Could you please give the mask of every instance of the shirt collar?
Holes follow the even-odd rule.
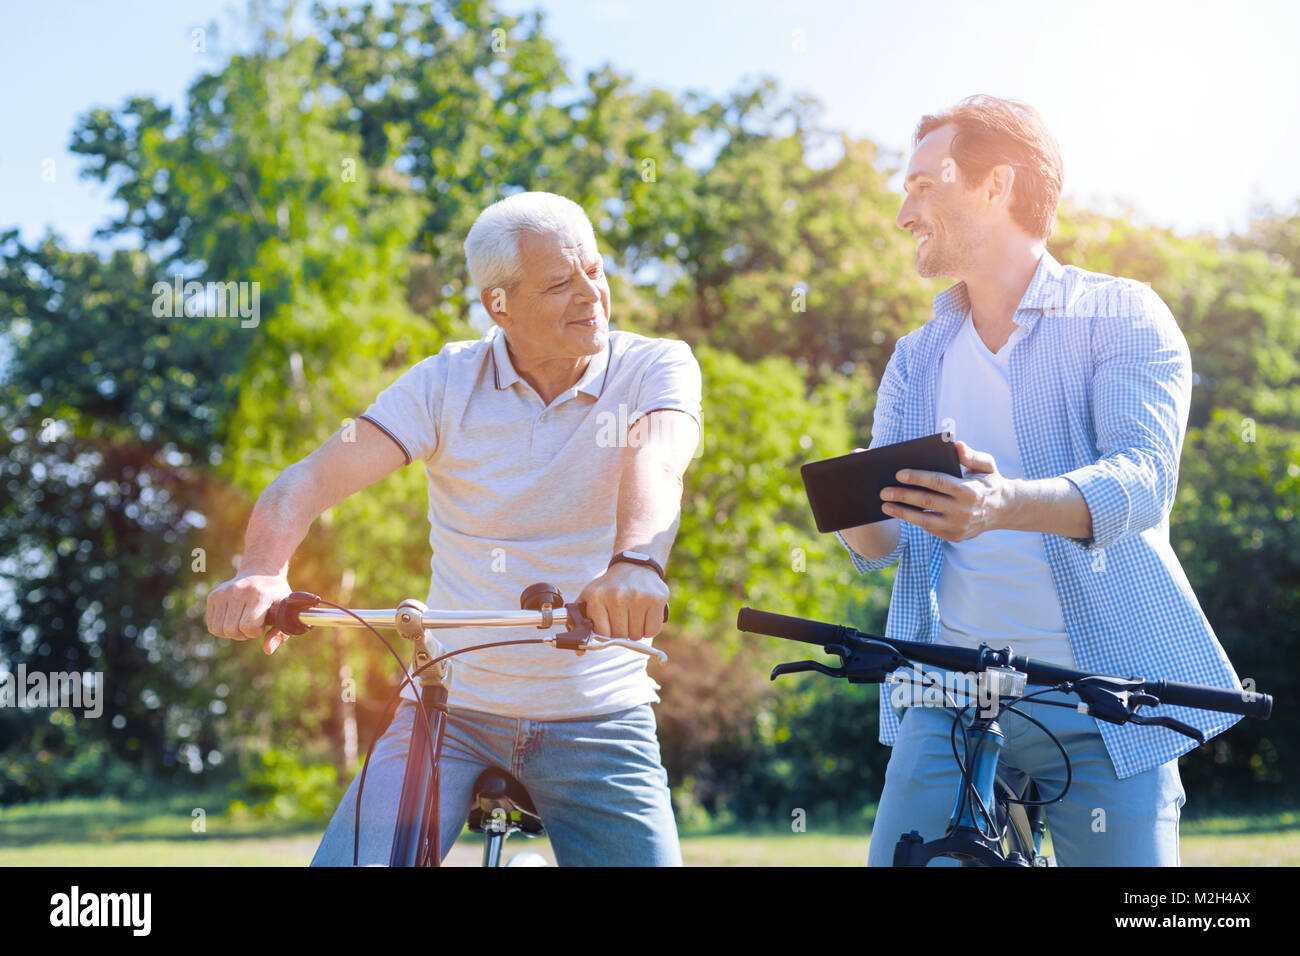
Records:
[[[504,333],[498,325],[492,331],[493,340],[492,349],[494,364],[495,385],[498,390],[508,389],[521,378],[515,369],[509,357]]]
[[[1039,316],[1059,312],[1065,304],[1066,292],[1063,268],[1046,249],[1039,261],[1034,274],[1021,300],[1015,319],[1018,325],[1031,326]],[[963,280],[940,293],[934,300],[934,317],[939,318],[949,316],[964,317],[970,305],[966,285]]]
[[[1045,250],[1039,262],[1034,275],[1020,303],[1019,310],[1036,310],[1045,314],[1059,310],[1065,304],[1066,294],[1066,285],[1064,281],[1064,268]]]
[[[498,390],[508,389],[522,379],[510,360],[505,334],[498,325],[493,331],[492,351],[494,362],[495,385]],[[599,353],[592,356],[583,375],[569,392],[581,392],[598,399],[602,393],[607,376],[610,347],[608,340],[606,348]]]

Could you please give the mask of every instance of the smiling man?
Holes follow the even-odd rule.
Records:
[[[428,480],[432,572],[427,604],[441,609],[511,609],[525,586],[544,581],[585,603],[598,635],[645,640],[659,632],[670,591],[663,573],[678,526],[684,474],[700,439],[701,373],[687,344],[610,330],[610,291],[591,225],[580,205],[550,193],[521,193],[496,203],[478,217],[465,242],[469,271],[495,327],[480,341],[451,343],[398,378],[365,412],[350,443],[341,432],[279,477],[260,497],[249,524],[240,575],[209,595],[207,625],[215,635],[236,639],[259,638],[269,604],[289,593],[287,562],[316,517],[342,499],[418,459]],[[490,765],[508,770],[524,784],[541,816],[559,864],[674,865],[681,857],[650,703],[658,699],[643,656],[623,649],[583,655],[536,645],[493,648],[455,658],[440,769],[441,846],[445,854],[465,824],[475,778]],[[359,863],[388,863],[416,705],[410,688],[368,766],[361,817]],[[322,840],[313,865],[351,865],[358,784],[354,780]],[[440,630],[438,638],[448,649],[539,636],[533,628]],[[265,637],[268,654],[287,638],[275,631]],[[610,439],[609,422],[628,422],[626,433]]]
[[[1190,402],[1191,368],[1186,341],[1165,304],[1144,284],[1059,265],[1046,250],[1062,190],[1062,163],[1056,142],[1034,109],[1015,101],[976,96],[919,123],[897,225],[915,236],[918,273],[960,280],[935,299],[932,320],[898,341],[879,386],[871,448],[953,429],[965,477],[899,472],[897,479],[923,488],[884,488],[886,520],[839,534],[862,574],[900,562],[889,611],[887,637],[977,647],[984,643],[1048,662],[1109,675],[1160,678],[1240,690],[1240,684],[1169,545],[1168,528]],[[1066,798],[1045,808],[1058,860],[1067,864],[1178,865],[1178,819],[1185,800],[1176,758],[1196,744],[1168,729],[1103,723],[1074,709],[1075,698],[1055,695],[1064,708],[1033,702],[1020,707],[1054,733],[1069,753],[1074,775]],[[893,705],[881,694],[881,741],[894,746],[870,844],[869,864],[889,865],[900,835],[916,828],[927,841],[944,836],[960,780],[949,742],[954,718],[948,709]],[[1065,767],[1054,742],[1028,720],[1006,714],[1002,772],[1016,786],[1032,781],[1047,799],[1066,787]],[[1183,708],[1161,709],[1211,737],[1240,718]]]

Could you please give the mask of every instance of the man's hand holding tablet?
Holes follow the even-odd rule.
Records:
[[[804,482],[820,531],[839,531],[854,550],[868,559],[887,556],[898,545],[899,520],[905,520],[949,542],[966,540],[993,528],[1006,527],[1013,507],[1012,480],[998,473],[992,456],[972,449],[963,442],[947,442],[941,434],[871,450],[855,449],[853,455],[811,463],[803,468]],[[930,467],[896,467],[910,459]],[[877,462],[853,460],[859,452],[881,461]]]
[[[972,449],[960,440],[955,443],[959,463],[967,476],[959,479],[939,472],[902,468],[896,475],[898,481],[914,487],[889,486],[881,490],[882,512],[916,525],[939,538],[953,542],[967,540],[987,531],[1006,527],[1013,500],[1012,480],[1000,474],[991,455]]]

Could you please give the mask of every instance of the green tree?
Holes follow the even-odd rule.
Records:
[[[671,659],[662,676],[661,741],[671,780],[684,782],[678,789],[679,803],[715,814],[734,804],[753,807],[741,794],[766,745],[762,727],[777,711],[790,711],[780,698],[789,688],[771,686],[765,677],[775,663],[805,656],[808,650],[774,639],[740,634],[735,627],[738,608],[747,605],[780,613],[873,626],[882,621],[888,591],[867,591],[834,537],[815,532],[798,472],[803,462],[839,453],[851,446],[851,408],[865,397],[842,378],[807,393],[805,378],[789,359],[773,356],[754,363],[709,346],[696,346],[706,390],[703,451],[688,473],[681,526],[671,562],[677,586],[674,620],[662,642]],[[846,734],[802,741],[812,753],[826,753],[853,740],[862,726],[874,726],[875,711],[865,706],[860,725],[843,728]]]
[[[205,593],[232,573],[253,499],[277,473],[355,419],[379,391],[421,358],[483,329],[460,246],[472,221],[488,203],[525,188],[570,194],[590,213],[609,264],[618,326],[690,341],[705,373],[705,444],[688,477],[681,531],[671,564],[676,587],[660,713],[665,755],[683,814],[786,819],[792,805],[850,816],[875,795],[887,750],[877,746],[875,693],[815,678],[774,687],[765,678],[772,664],[801,655],[796,647],[735,632],[741,604],[882,629],[890,575],[857,576],[834,540],[813,531],[797,467],[867,443],[875,385],[898,337],[930,318],[930,298],[946,284],[916,278],[912,243],[895,227],[894,158],[821,125],[816,104],[763,81],[720,98],[642,89],[609,66],[572,83],[537,17],[510,18],[482,1],[314,7],[309,33],[295,36],[286,8],[259,17],[255,43],[191,85],[183,114],[143,96],[85,113],[72,135],[86,175],[109,186],[121,212],[101,230],[121,250],[104,257],[0,234],[0,315],[11,354],[1,380],[0,659],[107,672],[109,720],[7,712],[0,715],[1,799],[141,784],[148,776],[243,769],[264,782],[327,756],[340,730],[338,667],[354,666],[363,742],[374,733],[397,671],[372,638],[304,636],[268,660],[253,647],[211,639],[201,625]],[[1300,383],[1294,216],[1268,213],[1239,238],[1184,237],[1067,207],[1050,248],[1061,261],[1151,282],[1185,329],[1198,378],[1172,539],[1233,662],[1264,689],[1284,694],[1294,649],[1296,446]],[[428,562],[423,475],[410,467],[323,515],[293,561],[295,586],[383,603],[426,591]],[[1296,724],[1282,709],[1270,724],[1245,724],[1185,761],[1188,778],[1229,793],[1282,792],[1292,784]],[[258,285],[257,320],[194,313],[202,297],[167,293],[175,280]]]
[[[1172,541],[1203,609],[1244,682],[1275,697],[1274,713],[1270,721],[1246,720],[1183,759],[1182,772],[1190,790],[1239,801],[1288,799],[1294,788],[1291,768],[1300,757],[1300,724],[1290,703],[1299,691],[1294,663],[1300,648],[1300,499],[1300,430],[1252,423],[1238,411],[1217,408],[1204,428],[1192,430],[1185,445],[1177,503],[1171,521]]]
[[[0,717],[0,752],[8,755],[0,790],[9,799],[65,789],[53,755],[73,750],[73,741],[161,774],[177,763],[183,748],[211,749],[217,742],[193,717],[209,703],[193,686],[201,665],[187,647],[169,641],[168,609],[176,604],[176,581],[190,562],[190,544],[210,504],[195,473],[204,466],[211,423],[226,405],[219,383],[225,371],[224,329],[153,316],[148,291],[155,267],[143,253],[119,250],[110,259],[62,250],[53,238],[27,249],[11,231],[0,238],[0,310],[17,353],[0,386],[0,437],[6,493],[0,497],[0,581],[7,599],[0,620],[0,656],[11,670],[21,664],[44,672],[97,671],[104,673],[104,716],[99,721],[6,709]],[[75,780],[81,786],[100,786],[92,772]]]

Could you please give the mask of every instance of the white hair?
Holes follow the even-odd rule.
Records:
[[[500,200],[481,212],[471,228],[464,244],[471,280],[479,291],[497,288],[513,291],[522,277],[522,266],[519,253],[518,236],[525,232],[541,235],[557,234],[567,241],[589,243],[594,250],[596,242],[592,224],[581,206],[567,198],[549,192],[522,192]]]

